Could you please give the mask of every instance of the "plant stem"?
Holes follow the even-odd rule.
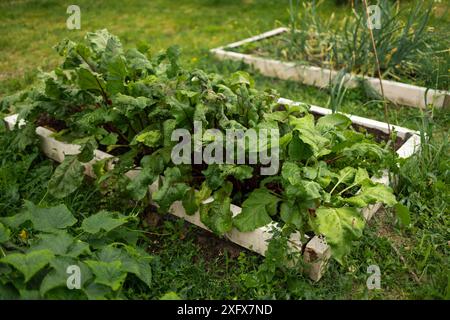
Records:
[[[389,136],[391,131],[391,130],[388,119],[388,109],[387,102],[385,97],[383,85],[382,81],[381,70],[378,56],[376,44],[374,38],[373,32],[371,26],[368,25],[370,37],[371,39],[373,50],[375,57],[379,82],[382,96],[383,97],[384,113],[385,122],[386,122],[388,126],[388,130]],[[368,9],[367,0],[363,0],[363,1],[365,8],[367,18],[367,22],[369,25],[370,18]]]

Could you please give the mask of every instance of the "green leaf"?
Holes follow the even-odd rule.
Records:
[[[409,209],[405,206],[399,203],[396,203],[394,207],[397,215],[401,224],[406,227],[410,225],[411,223],[411,217]]]
[[[352,121],[346,116],[338,113],[333,113],[335,114],[331,114],[320,117],[318,121],[317,122],[317,128],[322,132],[330,130],[332,130],[335,128],[342,130],[347,128],[351,125]]]
[[[185,194],[182,200],[182,203],[185,210],[188,215],[192,215],[196,213],[199,207],[197,203],[195,188],[191,187]]]
[[[139,134],[136,136],[134,140],[143,144],[149,147],[156,147],[160,145],[161,139],[162,136],[160,131],[158,130],[151,130]]]
[[[124,57],[122,56],[115,56],[108,60],[107,61],[107,75],[106,88],[109,93],[114,94],[119,93],[124,91],[125,85],[125,79],[127,75],[127,70]]]
[[[25,277],[25,282],[28,282],[36,273],[42,269],[54,258],[54,254],[49,250],[40,250],[36,251],[33,251],[25,254],[19,253],[10,254],[0,260],[0,262],[5,263],[11,265],[21,272]]]
[[[127,189],[134,200],[142,200],[146,195],[149,189],[149,186],[157,179],[159,175],[155,175],[154,172],[147,168],[143,168],[139,173],[127,186]]]
[[[325,236],[327,243],[331,246],[332,256],[342,265],[344,256],[349,253],[353,241],[361,237],[365,222],[361,214],[357,209],[349,207],[331,208],[320,207],[315,211],[316,217],[312,219],[312,225],[316,234],[321,234]]]
[[[378,183],[374,185],[363,185],[360,192],[355,196],[343,199],[344,202],[349,204],[360,208],[365,207],[370,204],[383,203],[389,206],[394,206],[397,202],[395,197],[391,188],[381,183]]]
[[[363,143],[356,143],[349,147],[344,148],[341,153],[348,158],[373,158],[381,160],[386,154],[386,151],[379,146],[375,144],[362,142]]]
[[[134,247],[130,246],[126,246],[123,248],[118,248],[111,246],[107,246],[102,249],[99,255],[99,259],[104,262],[122,261],[122,270],[135,275],[142,281],[150,288],[152,281],[152,270],[150,264],[153,258],[144,251]]]
[[[80,162],[86,163],[92,160],[94,156],[94,152],[98,147],[98,145],[96,139],[91,137],[89,137],[82,140],[86,140],[81,144],[80,152],[77,157]],[[73,142],[75,143],[79,143],[78,140],[77,142]]]
[[[230,78],[230,84],[233,86],[241,85],[243,84],[248,86],[253,87],[254,83],[253,79],[251,77],[247,72],[242,71],[238,71],[234,73],[233,73]]]
[[[63,198],[74,192],[81,185],[83,181],[84,175],[84,167],[80,162],[75,155],[66,155],[64,160],[56,169],[54,173],[49,182],[48,187],[49,192],[53,196],[57,198]]]
[[[151,104],[152,100],[149,98],[141,96],[139,97],[133,97],[119,93],[112,97],[113,104],[117,109],[118,111],[126,116],[126,117],[131,118],[137,113],[145,109],[149,105]]]
[[[24,223],[30,219],[27,211],[23,211],[21,212],[16,214],[12,216],[6,217],[0,217],[0,221],[10,228],[17,228]]]
[[[290,188],[288,189],[295,192],[291,195],[295,195],[295,197],[299,197],[305,200],[317,199],[321,198],[321,194],[322,188],[317,182],[308,180],[302,179],[303,174],[303,170],[296,164],[288,161],[283,164],[282,171],[282,177],[286,180],[293,186],[296,188]]]
[[[327,147],[329,144],[329,140],[322,135],[315,127],[314,122],[314,118],[312,114],[307,114],[305,117],[299,118],[292,116],[289,117],[291,126],[293,126],[294,130],[299,131],[299,139],[311,147],[312,150],[315,157],[320,157],[330,153],[331,152]]]
[[[159,300],[181,300],[181,299],[177,294],[177,293],[170,291],[172,292],[168,292],[162,296]]]
[[[119,215],[116,219],[116,214],[108,211],[103,210],[95,214],[84,219],[81,226],[82,230],[88,233],[92,234],[96,234],[102,231],[108,232],[126,223],[127,223],[128,219]]]
[[[313,156],[313,151],[311,147],[300,139],[298,135],[298,132],[294,131],[292,135],[292,137],[291,141],[288,146],[288,154],[290,159],[295,160],[306,160]]]
[[[69,227],[75,224],[77,221],[72,214],[65,205],[62,204],[54,207],[43,208],[36,206],[31,202],[25,200],[25,204],[26,212],[28,218],[32,223],[35,230],[47,232],[52,232]]]
[[[40,234],[39,237],[40,239],[37,244],[33,245],[30,249],[30,251],[33,251],[47,249],[51,251],[57,255],[65,255],[72,244],[74,240],[73,237],[66,232],[59,232],[55,234]]]
[[[238,180],[241,181],[252,178],[253,176],[253,168],[247,165],[246,165],[221,164],[223,165],[219,165],[220,170],[222,171],[221,176],[222,180],[229,176],[232,176]]]
[[[78,83],[80,89],[85,90],[101,91],[104,87],[104,83],[103,79],[101,79],[99,74],[95,73],[94,73],[86,68],[82,67],[81,67],[77,69]]]
[[[104,137],[102,138],[104,139],[100,140],[100,144],[109,146],[110,145],[115,145],[117,142],[118,138],[118,134],[114,133],[110,133]]]
[[[143,199],[146,195],[148,191],[150,185],[154,183],[155,181],[163,171],[165,164],[164,155],[156,152],[150,155],[144,156],[141,161],[142,168],[138,175],[127,185],[127,189],[135,200],[139,200]]]
[[[200,217],[201,221],[215,233],[221,235],[231,230],[233,225],[232,221],[231,202],[230,194],[232,188],[232,184],[228,182],[225,186],[214,193],[213,197],[214,201],[204,204],[200,205]]]
[[[84,262],[89,266],[89,267],[95,276],[94,282],[98,284],[104,285],[110,287],[113,291],[117,291],[121,287],[124,282],[126,278],[127,274],[123,269],[122,262],[118,261],[107,262],[101,261],[88,260]]]
[[[87,42],[92,50],[97,53],[102,54],[108,49],[108,53],[117,52],[118,50],[120,54],[121,43],[117,37],[109,33],[106,29],[102,29],[95,32],[88,32],[85,37],[86,42]]]
[[[107,286],[93,282],[92,282],[82,291],[85,293],[89,300],[105,300],[109,298],[110,300],[111,288]]]
[[[75,240],[75,241],[68,249],[66,253],[66,256],[74,258],[80,257],[78,256],[82,255],[90,255],[91,253],[90,247],[89,244],[80,240]]]
[[[0,224],[0,243],[3,243],[9,240],[10,236],[10,230],[5,227],[1,222]]]
[[[274,195],[266,188],[261,188],[253,191],[245,201],[242,206],[242,212],[235,217],[233,222],[239,231],[244,232],[252,231],[268,224],[272,221],[270,215],[274,214],[273,210],[280,199]]]
[[[292,162],[286,161],[283,165],[281,173],[283,178],[289,182],[290,184],[295,185],[301,182],[302,178],[302,171],[298,165]]]
[[[152,198],[160,207],[161,212],[167,212],[172,203],[178,200],[183,200],[185,193],[189,190],[189,186],[184,183],[179,182],[182,178],[181,173],[179,168],[173,167],[175,168],[167,168],[164,172],[164,176],[163,185],[156,192],[152,194]]]
[[[300,211],[298,207],[291,203],[285,202],[284,201],[281,205],[280,210],[280,216],[281,218],[285,223],[294,225],[297,229],[301,229],[303,224],[303,219]]]
[[[58,288],[65,288],[67,291],[67,281],[70,274],[67,273],[67,267],[74,265],[80,267],[80,281],[81,289],[84,288],[86,283],[92,279],[92,274],[89,268],[84,263],[68,257],[57,257],[50,262],[52,269],[43,279],[40,286],[40,294],[43,296],[53,289]]]

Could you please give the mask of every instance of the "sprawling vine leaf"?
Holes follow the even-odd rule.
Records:
[[[150,288],[152,280],[152,270],[150,264],[152,258],[143,252],[137,249],[130,246],[126,246],[125,248],[116,248],[112,246],[108,246],[103,248],[99,254],[99,259],[104,262],[108,262],[121,261],[122,263],[121,268],[128,273],[133,273],[140,279]]]
[[[13,266],[23,274],[25,278],[25,282],[28,282],[36,273],[42,269],[54,258],[54,254],[50,250],[44,249],[30,252],[25,254],[21,253],[16,253],[10,254],[0,259],[0,262],[9,264]]]
[[[92,279],[92,274],[90,270],[85,263],[76,260],[72,258],[60,256],[50,261],[50,265],[52,269],[43,279],[39,289],[41,295],[44,296],[48,292],[56,288],[67,288],[68,273],[67,272],[69,266],[76,266],[80,268],[80,282],[81,288],[84,288],[86,284]]]
[[[126,278],[127,274],[123,268],[122,262],[118,260],[109,262],[89,260],[85,261],[85,262],[91,270],[95,277],[95,283],[103,285],[110,287],[113,291],[117,291],[123,284]]]
[[[77,222],[77,220],[65,205],[60,205],[53,207],[46,208],[44,207],[39,207],[35,205],[31,202],[26,200],[25,203],[25,208],[22,214],[26,220],[31,220],[34,229],[41,231],[48,232],[52,232],[67,228],[67,227],[72,226]]]
[[[98,233],[103,230],[103,231],[108,232],[126,223],[128,220],[127,218],[108,211],[102,211],[90,216],[83,220],[81,227],[83,231],[88,232],[86,233],[94,234]]]

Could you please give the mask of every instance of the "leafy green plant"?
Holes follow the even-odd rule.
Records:
[[[374,51],[371,43],[365,10],[361,1],[354,1],[352,5],[353,14],[338,22],[332,14],[325,19],[319,14],[322,1],[304,2],[302,8],[297,1],[295,6],[291,0],[290,13],[290,29],[288,33],[244,46],[240,50],[300,63],[338,70],[345,69],[354,73],[362,75],[373,76],[377,74]],[[373,29],[375,45],[383,78],[407,82],[433,88],[448,90],[449,84],[447,73],[450,61],[448,35],[446,30],[438,30],[428,26],[433,10],[433,2],[416,1],[410,5],[408,12],[399,6],[399,1],[381,0],[379,4],[381,21],[381,29]]]
[[[124,50],[118,38],[102,30],[95,33],[88,33],[84,41],[79,43],[66,40],[58,45],[57,49],[64,59],[60,67],[49,73],[42,73],[43,84],[23,93],[18,98],[6,100],[22,106],[18,118],[27,120],[22,132],[34,132],[35,125],[46,126],[55,131],[54,136],[61,140],[79,144],[81,148],[78,156],[67,156],[64,161],[55,171],[48,185],[49,193],[58,198],[63,198],[78,189],[82,182],[83,164],[92,160],[96,147],[112,153],[115,158],[97,162],[94,167],[98,185],[105,190],[117,190],[130,199],[147,203],[150,199],[158,205],[160,213],[166,213],[174,201],[181,201],[189,215],[199,210],[202,222],[220,236],[234,227],[241,231],[250,231],[274,221],[283,225],[287,233],[297,230],[325,235],[332,248],[333,256],[342,263],[354,240],[361,236],[364,222],[360,209],[376,202],[382,202],[389,206],[396,205],[391,188],[371,181],[370,177],[393,164],[391,152],[388,148],[375,142],[372,135],[352,127],[350,119],[340,114],[327,115],[317,120],[309,113],[307,105],[278,105],[278,95],[273,91],[262,92],[253,88],[253,80],[244,72],[237,72],[227,77],[206,73],[201,70],[184,70],[177,61],[179,51],[175,46],[155,56],[134,49]],[[177,142],[170,139],[174,129],[185,129],[193,133],[193,121],[200,121],[204,127],[222,131],[236,129],[276,129],[281,133],[279,141],[281,168],[275,176],[265,177],[258,174],[259,165],[212,164],[176,165],[171,162],[171,151]],[[233,218],[230,208],[231,203],[242,205],[243,211]],[[130,180],[124,173],[139,168],[139,173],[134,180]],[[158,181],[158,191],[148,195],[148,185]],[[204,134],[202,144],[207,145],[212,141]],[[214,202],[202,203],[210,195]]]
[[[132,275],[150,287],[152,270],[151,265],[152,257],[136,245],[140,234],[129,227],[136,225],[136,219],[131,216],[124,216],[116,212],[102,211],[83,219],[80,223],[65,205],[50,207],[40,207],[26,200],[23,210],[17,214],[0,218],[0,248],[2,256],[0,260],[0,298],[15,298],[19,297],[27,299],[56,298],[68,297],[80,299],[122,298],[121,290]],[[68,271],[70,266],[77,266],[80,271],[80,289],[70,290],[67,285],[70,274]]]

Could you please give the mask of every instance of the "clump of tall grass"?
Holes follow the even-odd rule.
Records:
[[[405,80],[430,87],[449,88],[449,82],[448,71],[450,67],[450,34],[442,34],[428,25],[433,9],[433,1],[414,1],[406,11],[400,8],[399,1],[379,0],[379,6],[381,13],[381,28],[372,30],[381,71],[383,77],[400,81]],[[333,69],[345,69],[355,73],[371,76],[377,75],[375,56],[370,36],[367,17],[361,0],[352,0],[352,13],[339,22],[333,14],[325,19],[318,14],[322,0],[301,3],[297,0],[290,0],[290,25],[291,31],[285,40],[287,44],[286,53],[289,59]]]

